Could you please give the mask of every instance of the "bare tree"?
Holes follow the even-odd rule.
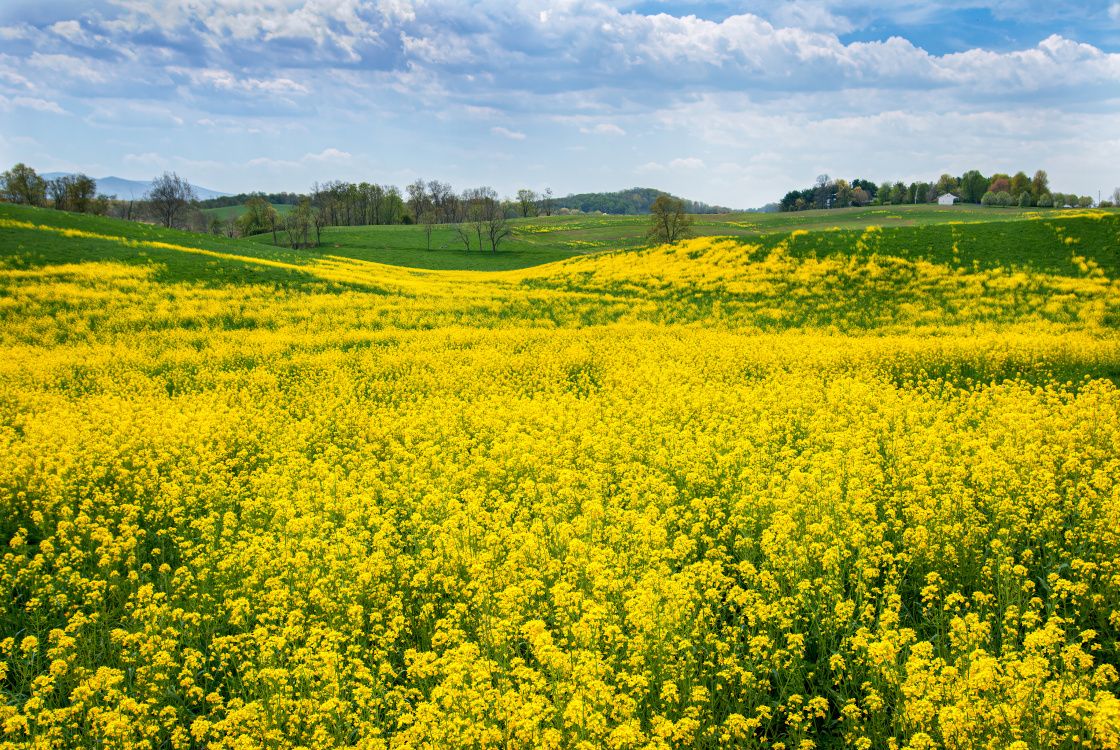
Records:
[[[190,204],[196,200],[195,192],[189,182],[173,172],[166,172],[154,179],[147,195],[147,201],[153,212],[165,227],[171,228],[180,224],[185,216]]]
[[[294,249],[307,247],[309,234],[314,221],[312,208],[309,200],[305,198],[289,212],[285,218],[284,225],[288,235],[290,247]]]
[[[504,206],[495,196],[486,196],[483,201],[483,210],[486,232],[490,241],[492,252],[497,252],[500,242],[511,234],[511,229],[509,225]]]
[[[464,215],[466,221],[476,235],[479,249],[483,248],[483,236],[488,233],[487,224],[491,209],[488,204],[497,203],[497,193],[490,187],[468,189],[463,193]]]
[[[278,231],[282,224],[282,218],[277,210],[273,206],[269,205],[269,210],[265,212],[264,217],[268,227],[272,234],[273,238],[273,244],[278,246]]]
[[[664,244],[670,244],[691,235],[692,218],[686,214],[681,200],[663,194],[658,196],[651,207],[651,225],[647,235],[654,242]]]
[[[435,207],[422,211],[420,218],[420,222],[423,226],[425,234],[427,250],[431,250],[431,239],[434,228],[437,223],[438,217]]]
[[[322,231],[327,225],[327,213],[321,208],[312,208],[312,219],[316,236],[316,247],[320,247],[322,243],[321,240]]]
[[[466,251],[470,251],[471,230],[469,225],[464,221],[460,221],[455,224],[455,231],[457,239],[463,243]]]
[[[540,201],[541,206],[540,210],[547,216],[551,216],[553,209],[553,192],[550,187],[546,187]]]
[[[46,184],[46,192],[53,206],[57,210],[67,210],[68,184],[71,178],[67,175],[50,180]]]
[[[426,208],[428,203],[428,196],[426,188],[426,183],[421,178],[406,186],[407,197],[407,204],[411,212],[414,221],[418,224],[421,215]]]

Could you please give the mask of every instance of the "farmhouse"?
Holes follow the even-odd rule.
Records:
[[[947,193],[947,194],[940,196],[938,200],[939,205],[948,206],[954,205],[954,204],[959,197],[951,193]]]

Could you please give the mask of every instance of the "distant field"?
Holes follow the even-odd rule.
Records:
[[[245,205],[232,206],[202,209],[202,213],[209,219],[216,219],[223,221],[236,218],[242,215],[245,211]],[[276,209],[279,214],[284,215],[290,212],[293,207],[289,204],[270,204]]]
[[[427,250],[423,227],[402,225],[326,228],[319,252],[402,266],[438,270],[512,270],[598,252],[647,246],[648,216],[555,216],[511,220],[514,234],[500,245],[499,253],[478,252],[476,239],[472,238],[472,251],[466,251],[451,227],[442,226],[433,231],[431,250]],[[698,236],[726,236],[753,238],[796,230],[862,229],[873,225],[888,230],[901,227],[944,226],[959,222],[994,224],[1043,216],[1062,216],[1062,211],[982,208],[970,205],[950,207],[928,206],[893,206],[790,213],[705,215],[695,217],[694,233]],[[271,235],[259,235],[250,239],[256,243],[271,243]]]

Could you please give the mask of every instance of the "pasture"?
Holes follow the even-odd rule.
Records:
[[[0,744],[6,747],[220,748],[865,748],[1116,748],[1120,743],[1120,389],[1120,213],[917,209],[701,218],[700,237],[667,247],[644,247],[640,219],[590,217],[520,220],[507,254],[424,249],[419,227],[328,228],[322,249],[293,250],[92,218],[0,204]]]
[[[397,225],[387,226],[330,227],[324,230],[321,248],[311,250],[322,254],[334,254],[393,265],[436,270],[511,270],[610,250],[643,248],[647,243],[648,216],[577,215],[511,219],[512,235],[499,245],[499,252],[479,251],[478,237],[471,235],[471,250],[467,250],[451,225],[437,225],[433,230],[430,247],[422,227]],[[964,223],[996,224],[1046,216],[1061,216],[1062,212],[1049,210],[993,209],[962,205],[948,208],[936,206],[893,206],[778,214],[735,214],[695,216],[695,236],[729,236],[747,239],[786,234],[796,229],[811,230],[860,230],[873,225],[886,229]],[[254,243],[273,243],[270,233],[247,238]],[[288,242],[281,232],[280,245]]]

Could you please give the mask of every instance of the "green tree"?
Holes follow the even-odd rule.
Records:
[[[992,176],[989,183],[988,190],[995,193],[1006,192],[1010,192],[1010,176],[1003,174],[997,174]]]
[[[1019,197],[1018,205],[1024,208],[1033,206],[1030,190],[1024,190]]]
[[[0,174],[0,191],[7,200],[11,202],[35,206],[41,206],[45,201],[47,189],[47,182],[32,168],[22,163],[18,163],[10,169]]]
[[[906,185],[900,181],[895,183],[890,190],[890,204],[900,205],[908,202],[908,189]]]
[[[59,179],[64,180],[65,197],[64,202],[68,210],[83,213],[90,213],[92,201],[96,198],[96,181],[85,174],[79,173]]]
[[[952,193],[956,193],[959,189],[960,183],[959,179],[948,174],[942,174],[939,178],[934,187],[935,193],[935,197]]]
[[[275,208],[261,196],[252,196],[245,204],[245,210],[237,220],[238,231],[241,236],[248,236],[273,230],[275,245],[276,241],[275,231],[278,223],[278,216]]]
[[[964,174],[961,178],[959,187],[960,193],[959,197],[961,202],[968,203],[981,203],[984,195],[988,189],[989,180],[977,170],[970,170]]]
[[[891,201],[892,184],[889,182],[883,182],[879,187],[876,193],[876,203],[880,205],[888,205]]]
[[[693,219],[684,212],[683,201],[662,193],[654,202],[651,207],[650,227],[647,236],[654,242],[660,244],[672,244],[691,235]]]
[[[535,216],[538,209],[538,196],[532,189],[521,189],[517,191],[517,199],[521,217]]]
[[[1049,192],[1049,185],[1047,172],[1043,170],[1037,170],[1032,178],[1030,188],[1033,200],[1037,203],[1041,196]]]
[[[1031,179],[1022,171],[1020,171],[1010,178],[1010,192],[1014,198],[1018,201],[1020,197],[1024,192],[1029,193],[1031,189]]]

